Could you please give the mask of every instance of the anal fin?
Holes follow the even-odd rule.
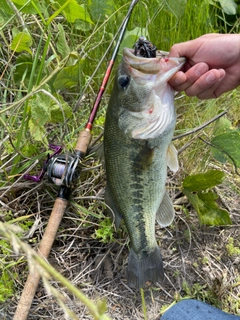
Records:
[[[169,196],[168,192],[166,190],[162,201],[156,214],[156,219],[158,223],[161,227],[165,227],[169,225],[173,222],[175,214],[175,212],[172,201]]]

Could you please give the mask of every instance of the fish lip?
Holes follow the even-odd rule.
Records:
[[[169,57],[169,52],[161,50],[157,50],[156,58],[148,58],[140,56],[136,56],[133,49],[127,48],[125,47],[123,50],[123,56],[127,57],[135,61],[140,61],[144,62],[144,61],[148,62],[152,60],[157,60],[157,61],[163,58],[174,61],[177,60],[180,62],[178,63],[182,63],[186,61],[186,58],[184,57]]]
[[[159,50],[158,49],[156,58],[147,58],[139,56],[134,55],[134,50],[129,48],[124,48],[123,51],[123,56],[124,62],[132,68],[137,70],[143,73],[148,73],[157,74],[161,69],[162,68],[161,63],[163,61],[172,63],[176,65],[174,69],[180,70],[186,61],[185,57],[170,57],[168,56],[169,52]]]

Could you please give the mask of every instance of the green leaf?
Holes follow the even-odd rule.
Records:
[[[72,114],[72,109],[63,99],[60,95],[57,95],[57,99],[59,102],[59,104],[58,104],[53,100],[51,100],[50,110],[51,116],[51,122],[54,123],[60,123],[64,121],[64,117],[65,115],[65,119],[71,116]]]
[[[32,4],[32,1],[30,0],[12,0],[12,1],[21,12],[29,14],[37,14],[38,12]],[[41,13],[42,11],[42,10],[41,6],[40,1],[35,1],[34,3],[37,8],[38,6],[38,9]]]
[[[11,15],[6,13],[5,11],[0,9],[0,26],[1,28],[4,24],[4,23],[8,21],[11,16]]]
[[[63,26],[60,24],[57,25],[59,32],[59,33],[57,41],[57,48],[59,53],[61,54],[62,58],[65,58],[70,52],[71,51],[66,40],[65,32]]]
[[[9,5],[7,1],[5,0],[1,0],[1,11],[5,14],[10,15],[14,14],[13,10],[12,9]]]
[[[230,120],[229,120],[226,118],[222,117],[216,121],[215,124],[213,132],[213,136],[217,136],[217,135],[225,133],[230,131],[231,129],[231,125],[232,125]]]
[[[73,23],[75,22],[75,20],[79,19],[87,22],[93,24],[93,23],[88,12],[87,11],[84,7],[78,4],[76,0],[71,0],[67,6],[62,10],[64,15],[66,18],[68,22]],[[58,3],[62,6],[64,6],[66,0],[57,0]]]
[[[72,115],[72,110],[70,106],[66,103],[60,95],[55,96],[56,100],[54,99],[50,96],[42,92],[38,92],[38,93],[34,95],[30,100],[29,98],[28,104],[31,110],[31,117],[29,123],[29,129],[32,136],[36,141],[42,141],[46,142],[46,130],[44,126],[49,122],[54,123],[60,123],[65,119]],[[45,85],[45,90],[50,91],[49,86]],[[58,101],[59,103],[55,102]]]
[[[232,223],[228,213],[227,211],[220,208],[215,201],[218,197],[216,194],[211,191],[206,193],[203,193],[193,194],[185,189],[184,192],[193,206],[196,211],[197,212],[200,223],[206,225],[218,226],[223,225],[228,225]]]
[[[33,63],[33,59],[31,54],[27,53],[24,52],[17,57],[15,64],[15,69],[13,73],[15,83],[20,84],[20,83],[24,83],[26,87],[28,86],[28,82],[30,77],[31,72]]]
[[[32,54],[30,47],[32,44],[32,40],[31,36],[27,33],[23,32],[19,32],[13,39],[10,47],[12,51],[19,52],[26,51],[31,54]]]
[[[107,15],[108,16],[111,15],[114,11],[115,9],[113,0],[89,0],[88,3],[88,7],[92,16],[94,21],[101,21],[101,22],[105,20]]]
[[[231,15],[235,15],[237,11],[237,5],[234,0],[217,0],[220,2],[222,9],[226,14]]]
[[[212,151],[215,158],[219,161],[224,163],[227,159],[233,162],[234,162],[235,166],[239,168],[240,168],[240,134],[239,130],[232,130],[232,131],[222,134],[218,135],[211,140],[211,144],[217,148],[212,148]]]
[[[44,127],[36,126],[36,125],[32,119],[30,119],[28,124],[30,133],[32,137],[35,141],[41,141],[46,143],[47,144],[48,142],[46,138],[46,131]]]
[[[64,67],[58,74],[56,78],[53,83],[54,87],[56,90],[60,90],[71,87],[80,83],[80,75],[81,65],[83,61],[84,60],[80,60],[79,62],[72,66]]]
[[[1,1],[0,16],[0,26],[3,26],[5,22],[7,22],[14,14],[13,10],[12,9],[6,1],[7,0],[3,0]]]
[[[187,3],[187,0],[168,0],[163,9],[171,14],[172,14],[178,18],[179,18],[184,14]]]
[[[194,175],[191,175],[185,178],[183,182],[183,188],[186,190],[193,192],[205,190],[212,187],[222,183],[224,179],[224,174],[222,171],[216,170],[210,170],[206,172]]]
[[[51,120],[51,114],[50,110],[51,98],[47,95],[41,92],[35,94],[29,101],[28,103],[31,108],[31,118],[36,127],[41,127]]]

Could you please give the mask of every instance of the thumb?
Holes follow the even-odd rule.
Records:
[[[199,47],[195,40],[192,40],[188,41],[176,44],[173,45],[170,50],[169,57],[184,57],[189,58],[191,59],[196,53]]]

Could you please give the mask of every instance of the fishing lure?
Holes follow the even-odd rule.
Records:
[[[140,36],[138,40],[135,44],[134,47],[134,54],[137,56],[141,56],[147,58],[154,58],[156,57],[157,47],[148,40],[147,40],[145,36]]]

